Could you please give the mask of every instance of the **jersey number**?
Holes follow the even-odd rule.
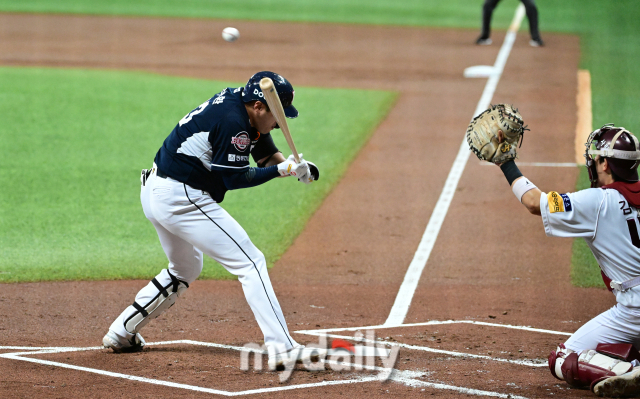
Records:
[[[638,248],[640,248],[640,238],[638,232],[638,230],[636,224],[635,219],[627,219],[627,224],[629,229],[631,240],[634,246]],[[640,217],[638,217],[639,222],[640,221]]]
[[[181,126],[189,122],[193,117],[194,116],[202,112],[206,107],[209,103],[209,100],[208,100],[202,104],[198,107],[192,111],[180,120],[179,125]]]
[[[627,219],[627,223],[630,235],[631,241],[635,247],[640,248],[640,238],[636,224],[635,219],[631,218],[632,219]],[[627,207],[626,201],[619,201],[619,204],[621,204],[620,211],[621,209],[624,215],[628,215],[632,213],[631,207]],[[640,214],[637,219],[640,221]]]

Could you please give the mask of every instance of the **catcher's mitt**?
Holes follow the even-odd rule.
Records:
[[[480,160],[484,160],[498,164],[517,158],[517,146],[526,128],[523,124],[522,118],[518,111],[510,105],[504,104],[493,105],[483,112],[471,121],[466,133],[467,141],[471,149]],[[504,140],[500,142],[498,130],[502,131],[502,135]]]

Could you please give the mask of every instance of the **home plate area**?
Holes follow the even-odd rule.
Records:
[[[149,342],[143,353],[115,354],[100,347],[66,348],[0,347],[0,357],[47,366],[53,370],[57,367],[128,380],[135,384],[145,383],[224,396],[240,396],[282,391],[313,389],[341,385],[344,392],[348,392],[350,386],[365,384],[392,391],[404,389],[447,396],[462,394],[509,398],[523,398],[560,394],[564,397],[580,397],[585,392],[568,389],[550,376],[546,364],[548,352],[565,339],[568,333],[524,327],[462,320],[458,321],[436,321],[396,326],[378,326],[296,331],[296,335],[307,336],[306,344],[326,342],[331,351],[324,364],[316,363],[316,370],[308,370],[307,365],[298,364],[292,373],[267,371],[267,355],[257,357],[263,361],[255,362],[254,355],[244,357],[249,361],[242,364],[242,347],[187,340],[159,342]]]
[[[423,374],[409,379],[398,378],[394,371],[389,379],[411,386],[454,391],[465,394],[498,397],[536,397],[559,394],[563,397],[583,397],[585,392],[581,390],[570,390],[564,382],[557,381],[550,375],[547,364],[548,353],[559,343],[564,342],[570,333],[520,326],[464,320],[449,320],[391,326],[376,326],[300,331],[296,333],[318,336],[325,334],[329,342],[334,339],[352,340],[370,345],[375,344],[388,348],[399,347],[400,351],[394,369],[400,371],[409,371]]]

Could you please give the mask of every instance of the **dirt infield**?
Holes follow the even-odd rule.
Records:
[[[170,397],[181,396],[200,398],[241,392],[251,396],[364,398],[391,395],[402,397],[459,397],[489,392],[494,396],[578,398],[589,394],[553,380],[544,364],[549,351],[587,320],[611,306],[615,299],[602,289],[575,289],[569,282],[571,240],[545,238],[540,219],[529,215],[515,200],[499,170],[469,159],[406,317],[407,326],[375,330],[381,341],[401,346],[395,381],[376,382],[374,370],[295,372],[289,381],[281,384],[276,373],[240,370],[240,356],[232,347],[263,340],[237,281],[197,281],[177,306],[143,330],[147,342],[183,341],[150,346],[142,353],[121,356],[97,348],[78,351],[58,350],[37,354],[16,347],[96,347],[112,321],[147,281],[4,284],[0,293],[0,353],[30,352],[20,358],[0,358],[0,398]],[[475,31],[362,26],[169,19],[0,14],[0,65],[103,68],[137,70],[192,77],[242,81],[258,70],[277,70],[296,85],[398,90],[401,94],[396,105],[295,242],[269,273],[291,331],[377,326],[384,324],[448,175],[485,84],[486,79],[465,79],[461,72],[470,65],[493,65],[505,34],[496,32],[493,46],[474,46]],[[546,34],[544,48],[530,48],[526,35],[519,34],[492,102],[515,103],[529,126],[521,152],[522,171],[543,190],[573,190],[578,169],[527,166],[526,162],[573,162],[579,41],[575,36]],[[220,31],[231,24],[242,32],[242,39],[232,44],[221,41]],[[303,343],[318,342],[315,335],[293,333]],[[330,331],[333,336],[353,336],[354,330]]]

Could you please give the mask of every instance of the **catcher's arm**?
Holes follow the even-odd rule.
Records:
[[[520,201],[527,209],[532,214],[540,216],[541,215],[540,206],[540,201],[542,193],[536,186],[525,177],[522,174],[513,160],[506,162],[500,166],[511,187],[513,192]]]
[[[540,201],[542,193],[537,187],[529,191],[524,194],[522,198],[521,203],[528,209],[531,214],[537,215],[541,215],[540,205]]]

